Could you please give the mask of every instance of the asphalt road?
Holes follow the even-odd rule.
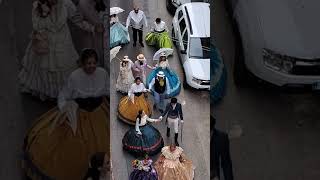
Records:
[[[226,97],[221,103],[213,108],[213,112],[216,116],[218,120],[217,124],[218,128],[229,132],[231,137],[231,150],[234,168],[235,179],[240,180],[301,180],[311,180],[320,179],[320,173],[319,169],[320,159],[320,145],[319,141],[320,135],[320,101],[319,94],[305,91],[285,91],[259,84],[246,88],[238,88],[234,85],[232,73],[232,69],[235,56],[235,50],[238,46],[233,33],[230,19],[227,14],[222,0],[215,0],[213,35],[222,54],[225,62],[228,68],[228,84]]]
[[[209,158],[210,154],[209,149],[209,115],[210,111],[209,104],[209,96],[208,92],[182,89],[181,94],[176,98],[184,105],[183,108],[185,120],[182,145],[188,157],[193,160],[195,167],[196,165],[195,176],[195,180],[201,180],[208,179],[209,175],[209,169],[210,165]],[[111,140],[113,165],[114,175],[117,180],[127,179],[132,170],[131,161],[135,158],[122,150],[122,139],[126,131],[129,130],[130,126],[118,120],[116,115],[118,102],[122,95],[118,94],[115,89],[116,79],[118,75],[119,67],[119,60],[114,59],[111,64],[111,123],[112,131]],[[146,14],[149,25],[154,21],[156,17],[161,17],[171,29],[172,17],[167,11],[165,5],[165,1],[159,1],[148,0],[144,1],[137,1],[140,7]],[[139,53],[144,53],[150,65],[152,64],[151,59],[156,50],[154,48],[146,46],[142,49],[137,43],[137,47],[133,47],[131,42],[119,51],[117,56],[121,59],[124,55],[128,55],[130,59],[134,61]],[[116,6],[125,9],[125,12],[119,15],[119,20],[124,23],[128,14],[133,8],[133,1],[116,0],[112,0],[110,7]],[[176,50],[173,55],[169,59],[170,66],[175,70],[183,81],[183,72]],[[161,132],[166,144],[168,140],[165,135],[166,125],[163,123],[153,125]],[[159,118],[159,113],[155,112],[152,117]],[[158,156],[152,157],[155,161]],[[150,101],[152,98],[150,95],[149,97]],[[146,35],[146,30],[143,35]]]

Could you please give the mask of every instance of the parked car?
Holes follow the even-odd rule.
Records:
[[[177,8],[181,5],[186,3],[199,2],[209,3],[211,1],[207,0],[166,0],[166,4],[168,11],[172,14],[174,14]]]
[[[258,78],[278,86],[285,87],[309,86],[319,90],[320,88],[320,45],[319,47],[320,38],[319,34],[320,30],[320,24],[315,21],[315,17],[319,16],[320,1],[309,1],[305,0],[299,1],[275,0],[257,0],[253,1],[229,0],[229,10],[231,11],[242,46],[242,53],[235,61],[235,67],[234,71],[236,83],[240,85],[247,80],[248,75],[252,74]]]
[[[184,85],[188,84],[190,86],[197,89],[210,89],[210,9],[208,3],[187,3],[180,6],[177,10],[173,19],[172,37],[178,41],[175,43],[179,52],[179,56],[185,73],[185,77]]]

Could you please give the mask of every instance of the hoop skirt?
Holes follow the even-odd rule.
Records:
[[[129,180],[158,180],[158,176],[156,171],[155,168],[151,165],[148,167],[150,168],[149,171],[146,171],[142,169],[136,168],[132,171],[129,177]]]
[[[121,23],[117,22],[113,24],[110,29],[110,49],[111,49],[117,46],[129,43],[130,41],[128,30],[121,24]]]
[[[129,124],[134,125],[135,125],[137,115],[138,115],[139,110],[143,110],[148,116],[151,116],[152,111],[150,105],[147,101],[143,94],[139,95],[141,96],[135,96],[134,99],[134,103],[132,103],[132,102],[128,96],[123,96],[125,97],[121,98],[118,106],[118,115],[119,119]]]
[[[163,71],[165,75],[165,77],[167,77],[169,81],[170,87],[170,94],[166,94],[166,98],[170,98],[179,95],[181,88],[181,83],[178,75],[172,70],[168,68],[162,69],[164,68],[158,67],[155,70],[151,71],[147,78],[147,87],[151,82],[153,78],[157,76],[157,74],[159,71]],[[152,95],[154,90],[155,89],[152,89]]]
[[[34,180],[38,180],[59,179],[59,180],[82,179],[85,175],[88,168],[88,163],[92,155],[93,155],[97,152],[106,152],[110,158],[109,121],[109,107],[104,103],[91,112],[81,109],[78,110],[78,121],[77,130],[75,134],[73,132],[67,121],[67,117],[65,115],[58,120],[58,123],[54,129],[52,129],[52,124],[59,113],[58,108],[54,108],[40,117],[26,135],[24,145],[24,155],[23,166],[27,176]]]
[[[210,97],[213,103],[217,103],[222,99],[225,94],[226,85],[227,77],[226,69],[223,63],[223,61],[217,49],[214,47],[212,52],[213,60],[211,64],[211,78],[210,78],[212,83],[211,86]]]
[[[142,156],[146,154],[151,155],[149,156],[159,153],[164,145],[164,142],[162,137],[159,131],[151,125],[150,124],[146,124],[146,125],[140,127],[140,132],[141,130],[142,135],[138,135],[135,129],[133,128],[127,131],[122,140],[123,146],[124,149],[130,153],[136,156]]]
[[[152,46],[157,46],[155,47],[159,49],[162,48],[173,48],[173,45],[170,37],[168,32],[165,31],[160,33],[158,32],[149,32],[146,36],[146,41],[147,45]]]

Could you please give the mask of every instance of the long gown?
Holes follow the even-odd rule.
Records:
[[[152,80],[152,79],[156,77],[158,72],[161,71],[163,71],[166,77],[168,78],[170,86],[170,94],[166,94],[166,98],[170,98],[179,95],[179,94],[181,90],[181,84],[179,76],[172,70],[170,68],[167,59],[166,61],[162,61],[157,68],[150,72],[150,73],[147,78],[147,85],[148,87]],[[152,94],[154,90],[152,88]]]
[[[24,169],[26,173],[31,179],[36,180],[59,179],[59,180],[82,179],[85,175],[88,168],[88,163],[93,154],[100,152],[106,152],[110,158],[109,119],[109,104],[104,98],[108,92],[106,82],[105,84],[107,74],[105,70],[101,68],[97,68],[93,75],[88,75],[81,69],[75,70],[70,76],[67,83],[59,94],[58,107],[52,109],[38,118],[25,137],[24,146]]]
[[[132,84],[127,96],[125,96],[121,98],[118,106],[118,115],[119,119],[129,124],[134,125],[136,124],[136,117],[139,111],[139,110],[143,110],[148,116],[150,116],[152,112],[150,105],[143,94],[146,89],[143,83],[139,83],[141,84],[139,85],[135,84]]]
[[[173,48],[172,40],[171,39],[167,30],[167,28],[165,22],[162,21],[159,25],[155,23],[154,24],[153,32],[149,32],[146,36],[146,43],[150,46],[154,46],[159,49],[162,48]]]
[[[134,160],[133,163],[134,164],[133,167],[134,169],[131,173],[129,177],[129,180],[158,180],[158,176],[156,171],[154,167],[152,166],[152,162],[154,162],[150,159],[145,159],[143,160]]]
[[[58,94],[62,87],[65,81],[73,70],[77,69],[77,61],[79,57],[74,47],[67,22],[67,20],[70,20],[83,30],[94,32],[94,27],[81,19],[76,12],[76,6],[69,0],[58,0],[58,3],[54,6],[56,10],[52,10],[48,17],[44,18],[40,17],[36,9],[37,1],[34,3],[34,7],[32,11],[32,20],[33,30],[46,33],[48,37],[49,47],[49,53],[41,55],[34,53],[32,49],[32,42],[29,43],[22,61],[22,68],[18,76],[22,91],[39,97],[43,100],[50,98],[57,98]]]
[[[134,81],[133,72],[132,74],[132,69],[134,65],[132,61],[130,60],[126,66],[124,67],[121,66],[121,62],[120,65],[120,71],[117,80],[116,86],[116,90],[122,93],[128,93],[128,90],[129,92],[131,86]]]
[[[170,151],[170,148],[171,147],[167,146],[162,148],[161,153],[162,151],[162,155],[165,158],[163,163],[160,162],[161,157],[156,161],[155,165],[155,169],[156,169],[158,174],[159,180],[193,180],[194,178],[194,171],[195,167],[193,165],[191,160],[186,159],[186,158],[181,147],[176,147],[176,150],[173,152]],[[185,160],[182,162],[180,162],[180,157],[181,157]]]
[[[225,93],[226,83],[227,79],[226,74],[226,69],[224,65],[223,61],[216,47],[213,47],[211,52],[212,54],[213,60],[211,61],[211,65],[210,69],[211,69],[210,75],[211,83],[210,97],[212,102],[214,103],[218,103],[223,97]]]
[[[75,41],[80,41],[79,49],[80,51],[85,48],[91,48],[95,49],[98,55],[99,63],[102,67],[104,64],[104,49],[106,48],[106,44],[105,40],[108,36],[108,32],[102,33],[94,33],[82,31],[80,34],[79,32],[80,38],[75,39]],[[78,7],[81,14],[85,20],[94,25],[103,24],[106,30],[107,29],[110,27],[105,27],[108,25],[108,19],[109,17],[106,12],[108,9],[98,12],[95,7],[96,3],[95,0],[79,0],[79,2]]]
[[[130,42],[130,39],[128,31],[123,25],[119,22],[118,17],[114,17],[110,23],[110,49],[120,45],[122,45],[126,44]]]
[[[159,131],[150,124],[148,123],[151,122],[158,122],[159,120],[149,118],[147,115],[145,115],[140,119],[142,120],[136,119],[136,126],[127,131],[122,140],[123,146],[124,149],[130,153],[136,156],[142,156],[146,154],[150,155],[154,155],[160,152],[161,148],[164,146],[164,142],[162,137]],[[137,134],[139,131],[141,135]]]

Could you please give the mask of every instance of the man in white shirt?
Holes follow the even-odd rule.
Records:
[[[138,6],[137,8],[136,6],[129,14],[127,18],[126,25],[127,30],[130,24],[131,28],[132,26],[133,34],[133,39],[134,43],[133,45],[135,48],[137,39],[137,34],[139,34],[139,42],[142,47],[144,47],[143,40],[143,26],[144,24],[146,28],[148,27],[148,23],[147,22],[146,17],[143,11],[139,10]]]

